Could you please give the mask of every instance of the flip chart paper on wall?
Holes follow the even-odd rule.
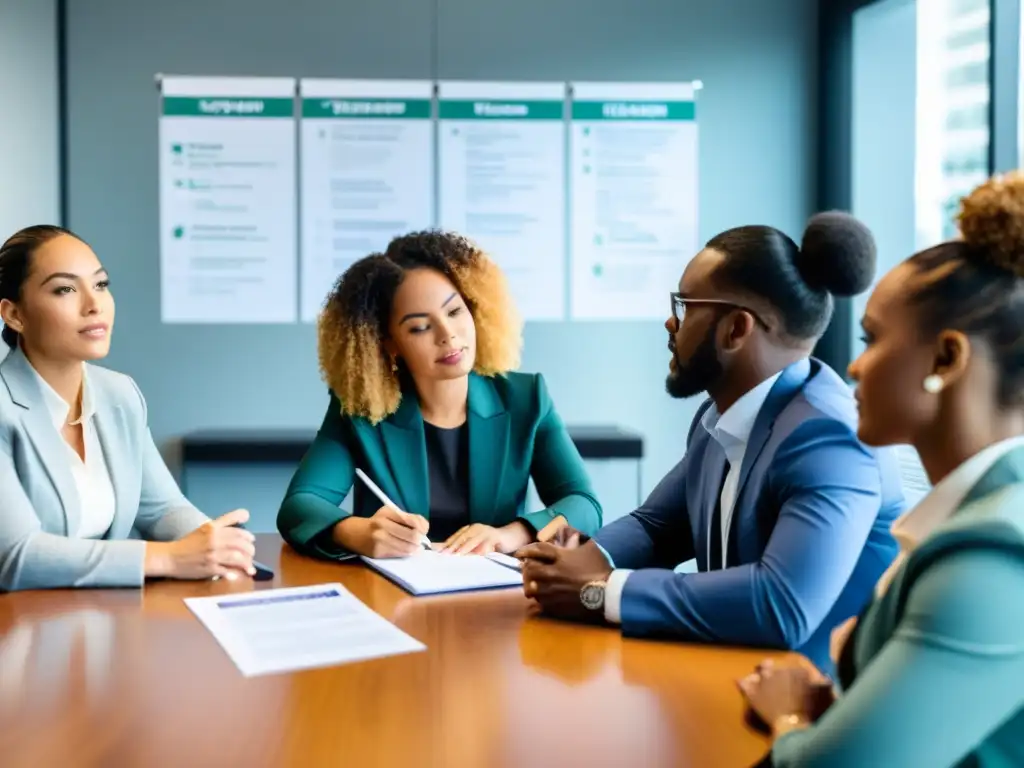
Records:
[[[508,280],[516,305],[526,320],[557,320],[565,317],[565,90],[565,83],[509,83],[448,81],[439,83],[439,225],[469,236],[499,264]]]
[[[168,323],[282,323],[296,320],[296,135],[294,78],[162,77],[161,106],[159,123],[161,304],[162,320]]]
[[[698,140],[693,84],[653,84],[577,83],[572,85],[571,156],[571,314],[573,319],[664,319],[669,314],[669,293],[675,289],[686,263],[698,251],[697,206],[697,174]]]
[[[299,82],[302,99],[301,144],[301,315],[304,322],[315,320],[333,283],[355,260],[384,249],[393,236],[430,227],[434,220],[433,82],[425,81],[303,79]]]

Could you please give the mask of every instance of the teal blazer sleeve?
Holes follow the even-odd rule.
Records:
[[[601,526],[602,513],[584,464],[555,407],[540,374],[512,373],[492,378],[470,374],[467,414],[469,437],[469,504],[471,521],[500,527],[520,518],[536,531],[561,515],[572,526],[591,536]],[[351,514],[370,518],[382,504],[354,478],[357,465],[404,511],[429,517],[428,469],[422,416],[414,391],[406,392],[397,411],[377,425],[342,414],[340,401],[332,394],[319,432],[292,479],[278,513],[278,527],[284,539],[296,549],[310,555],[338,559],[352,556],[337,547],[330,535],[334,526]],[[526,496],[531,477],[544,507],[536,512],[526,512]],[[353,492],[351,513],[339,507],[349,493]]]
[[[306,554],[337,559],[353,556],[334,544],[330,535],[334,525],[353,514],[339,507],[353,487],[355,464],[352,453],[359,450],[358,440],[352,433],[352,420],[342,415],[340,401],[332,392],[325,416],[314,440],[301,462],[290,483],[278,512],[277,525],[284,540],[297,550]],[[365,503],[360,505],[361,511],[367,507]]]
[[[858,768],[869,765],[893,765],[902,768],[937,768],[956,765],[980,748],[1001,753],[1001,759],[977,763],[988,766],[1024,765],[1024,599],[1024,550],[982,545],[948,553],[921,574],[907,594],[901,618],[888,639],[838,702],[811,728],[787,734],[776,741],[771,757],[773,766],[789,768]],[[994,743],[1000,730],[1010,737],[1001,746]]]
[[[544,508],[536,512],[519,515],[538,531],[561,515],[574,528],[589,536],[593,536],[602,525],[602,509],[593,490],[585,465],[550,397],[542,376],[538,373],[535,378],[537,426],[533,434],[533,446],[530,473]]]

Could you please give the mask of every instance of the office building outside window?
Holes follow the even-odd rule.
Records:
[[[955,217],[961,198],[989,175],[990,115],[990,44],[991,0],[917,0],[917,89],[916,104],[915,211],[916,246],[920,249],[957,236]]]

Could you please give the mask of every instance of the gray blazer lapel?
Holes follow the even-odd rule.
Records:
[[[125,460],[125,443],[127,432],[124,410],[118,405],[108,406],[109,399],[97,387],[96,377],[92,377],[89,382],[96,407],[93,417],[104,459],[114,489],[115,499],[115,512],[113,520],[105,538],[122,539],[127,537],[136,516],[137,503],[129,506],[128,501],[125,497],[128,486],[124,474],[126,465]]]
[[[67,454],[68,447],[53,423],[44,401],[34,371],[19,348],[11,351],[0,367],[0,372],[14,402],[25,410],[23,417],[32,443],[62,503],[65,520],[65,535],[73,536],[78,529],[81,515],[80,503],[72,475]]]

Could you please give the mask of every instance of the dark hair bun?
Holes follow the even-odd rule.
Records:
[[[876,244],[871,231],[861,222],[850,214],[837,211],[818,213],[811,218],[804,232],[796,266],[807,285],[815,290],[822,290],[838,296],[851,296],[861,293],[870,286],[874,278],[876,261]]]
[[[1024,277],[1024,176],[1018,171],[990,178],[961,200],[961,209],[958,219],[963,238],[969,247],[969,258],[1007,270],[1020,277]]]

